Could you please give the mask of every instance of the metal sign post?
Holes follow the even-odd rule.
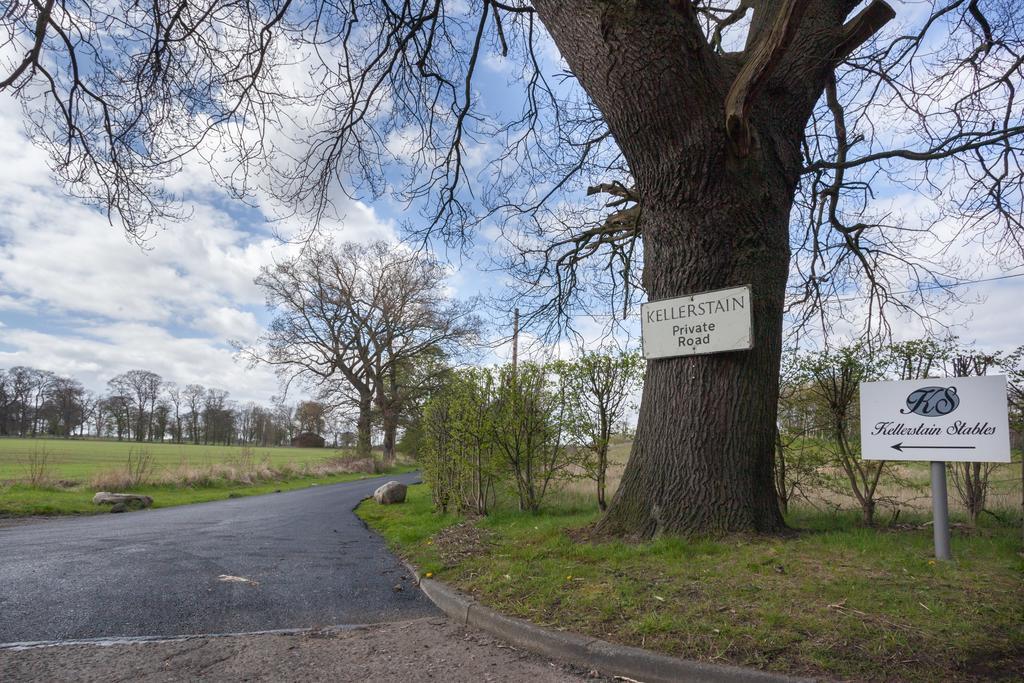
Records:
[[[950,536],[945,462],[939,461],[931,461],[931,485],[933,520],[933,534],[936,559],[947,561],[952,559],[950,543]]]
[[[945,462],[1010,462],[1010,453],[1006,385],[1006,378],[1001,375],[963,378],[930,378],[919,380],[861,383],[860,390],[862,458],[866,460],[930,461],[935,558],[948,561],[951,557],[946,474]],[[940,453],[945,460],[933,460]]]

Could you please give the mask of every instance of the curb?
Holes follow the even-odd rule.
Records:
[[[681,681],[698,681],[712,683],[809,683],[818,679],[797,677],[732,666],[711,664],[676,658],[633,647],[625,646],[569,632],[550,630],[520,619],[504,615],[481,605],[468,596],[437,580],[420,577],[418,571],[406,562],[407,566],[416,578],[422,591],[440,609],[460,624],[474,627],[505,640],[522,649],[588,669],[597,669],[604,673],[650,683],[677,683]]]

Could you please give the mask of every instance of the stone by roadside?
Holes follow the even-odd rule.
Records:
[[[284,635],[276,634],[200,637],[182,640],[112,644],[63,645],[20,650],[0,649],[0,680],[11,683],[30,680],[69,681],[145,680],[150,681],[297,681],[325,680],[348,681],[473,681],[552,683],[613,680],[592,672],[582,671],[535,656],[482,633],[469,632],[445,618],[431,618],[341,630],[326,630]]]
[[[390,504],[401,503],[405,501],[407,493],[407,486],[397,481],[389,481],[375,490],[373,497],[378,504]]]
[[[94,505],[111,505],[110,511],[114,513],[123,512],[151,507],[153,504],[153,498],[147,495],[131,493],[115,493],[102,491],[96,493],[93,497],[92,501]]]

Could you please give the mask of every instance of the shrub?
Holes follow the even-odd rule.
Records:
[[[480,515],[487,514],[496,496],[495,487],[501,473],[495,457],[493,434],[494,375],[490,370],[468,369],[454,374],[449,383],[424,406],[422,422],[421,460],[425,480],[430,486],[435,508],[444,512],[450,508],[457,511],[469,510]]]
[[[640,385],[645,367],[643,358],[637,353],[613,353],[609,348],[584,353],[574,361],[555,363],[565,395],[562,406],[567,413],[566,427],[570,438],[581,450],[580,466],[595,483],[598,505],[601,510],[607,509],[606,490],[609,445],[613,434],[626,431],[625,414],[630,405],[629,400]]]
[[[469,511],[485,515],[493,506],[498,485],[505,485],[514,492],[521,510],[537,511],[555,479],[572,476],[571,471],[577,449],[565,448],[565,395],[556,379],[555,367],[549,364],[523,363],[514,371],[510,365],[499,369],[473,369],[460,371],[424,406],[421,462],[425,480],[431,487],[435,507],[439,510]]]
[[[325,440],[322,436],[311,432],[302,432],[292,439],[291,445],[294,447],[309,448],[324,448],[326,443]]]
[[[880,480],[887,469],[887,461],[863,460],[860,456],[859,431],[859,386],[861,382],[882,379],[885,361],[871,347],[861,342],[840,348],[807,355],[798,361],[800,381],[818,402],[827,422],[825,429],[834,464],[845,476],[834,479],[835,484],[844,479],[848,489],[860,505],[863,522],[867,525],[873,525],[878,500],[876,496]]]
[[[36,447],[26,457],[23,463],[26,473],[26,478],[27,482],[30,486],[40,488],[48,486],[52,484],[52,480],[50,468],[50,455],[48,451],[45,447],[37,448]]]

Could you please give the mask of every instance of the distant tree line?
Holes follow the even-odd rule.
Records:
[[[106,437],[124,441],[273,446],[290,444],[299,433],[311,433],[327,437],[336,445],[351,445],[353,440],[344,421],[335,419],[323,404],[312,400],[290,404],[278,402],[268,406],[253,402],[240,403],[231,399],[228,391],[196,384],[179,385],[147,370],[133,369],[111,378],[107,383],[107,392],[100,394],[89,390],[76,379],[33,367],[18,366],[0,370],[0,436],[21,437]]]
[[[87,391],[79,381],[23,366],[0,372],[0,436],[71,436],[87,434],[141,442],[169,440],[180,443],[275,445],[290,442],[300,435],[318,434],[334,445],[354,448],[362,456],[369,455],[374,436],[382,443],[384,464],[393,464],[401,432],[416,432],[423,405],[445,383],[454,363],[477,347],[483,323],[474,312],[477,302],[452,299],[447,283],[450,268],[429,254],[381,241],[365,244],[311,240],[296,256],[262,269],[256,280],[274,317],[263,335],[253,346],[234,344],[251,363],[275,368],[285,396],[293,386],[303,387],[314,400],[291,406],[277,400],[271,407],[232,402],[227,391],[195,384],[177,385],[146,369],[129,370],[110,379],[103,396]],[[414,439],[405,442],[414,455]]]

